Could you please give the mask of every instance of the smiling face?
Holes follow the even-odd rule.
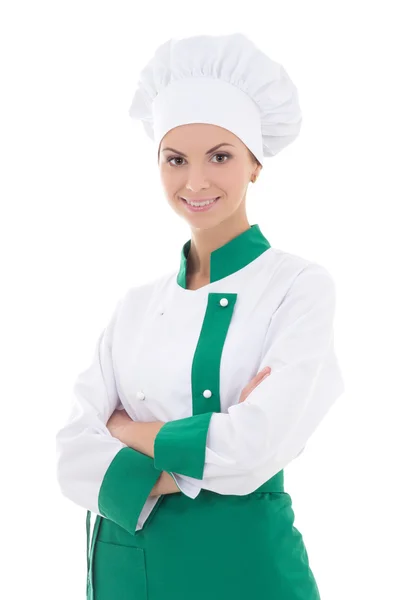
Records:
[[[192,228],[210,228],[232,217],[247,219],[245,212],[245,203],[247,187],[252,177],[258,175],[262,167],[254,158],[245,144],[230,131],[215,125],[200,123],[194,123],[176,127],[167,132],[159,146],[159,166],[161,181],[169,204],[178,215],[185,219]],[[214,198],[220,196],[219,200],[207,210],[199,211],[191,211],[182,198],[195,201],[205,198]]]

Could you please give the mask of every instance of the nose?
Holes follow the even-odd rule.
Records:
[[[205,190],[209,188],[209,184],[207,179],[205,175],[204,169],[201,167],[196,168],[192,167],[188,172],[186,184],[185,188],[191,191],[191,192],[196,193],[201,190]]]

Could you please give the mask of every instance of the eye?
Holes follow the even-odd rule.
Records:
[[[173,157],[169,157],[171,158],[167,159],[167,163],[171,163],[173,167],[174,166],[182,166],[179,164],[177,165],[172,163],[173,160],[184,160],[183,157],[177,156]],[[231,158],[231,155],[228,153],[217,153],[213,155],[213,158],[217,156],[223,157],[227,159]],[[219,162],[221,164],[223,164],[228,161],[226,160],[222,161],[216,161]]]
[[[172,161],[175,160],[184,160],[183,158],[178,156],[179,157],[171,157],[167,159],[167,163],[171,163],[172,165]],[[178,165],[174,165],[172,166],[176,166]],[[179,164],[178,166],[180,166]]]
[[[231,155],[227,153],[217,153],[212,157],[214,158],[216,156],[221,156],[226,158],[229,159]],[[221,161],[224,162],[228,162],[226,161]],[[220,162],[219,160],[218,162]]]

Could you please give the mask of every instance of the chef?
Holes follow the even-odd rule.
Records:
[[[345,386],[334,349],[335,281],[323,265],[273,247],[258,224],[249,224],[246,213],[246,187],[259,176],[265,157],[272,157],[297,138],[302,120],[296,88],[283,67],[269,58],[243,34],[172,39],[161,45],[142,72],[129,112],[132,119],[139,119],[154,143],[162,183],[169,205],[190,227],[191,237],[183,244],[175,268],[165,275],[130,288],[119,299],[97,341],[91,365],[76,377],[70,416],[57,434],[57,477],[63,495],[87,511],[87,600],[242,600],[246,598],[278,600],[316,600],[320,597],[303,538],[295,526],[291,497],[284,487],[284,468],[298,456]],[[90,542],[90,513],[96,515]],[[148,247],[160,248],[159,240],[148,240]]]

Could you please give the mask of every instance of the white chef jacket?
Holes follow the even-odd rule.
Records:
[[[165,422],[155,441],[154,466],[171,473],[182,492],[194,500],[202,489],[221,494],[245,495],[254,491],[298,456],[315,429],[344,390],[344,382],[334,350],[335,283],[327,269],[316,263],[270,246],[257,224],[210,254],[210,283],[196,290],[186,289],[186,264],[190,240],[182,248],[179,269],[144,284],[129,288],[117,303],[110,320],[99,336],[92,362],[78,377],[74,386],[71,413],[66,423],[57,434],[57,478],[63,494],[77,504],[99,515],[104,515],[98,500],[103,481],[114,482],[116,456],[127,446],[109,433],[106,424],[114,410],[124,408],[133,420],[142,422],[159,421]],[[205,321],[213,301],[213,319],[225,319],[224,309],[231,310],[219,359],[217,384],[211,373],[216,364],[210,364],[210,386],[207,382],[207,343],[211,354],[215,349],[209,322],[205,341]],[[209,420],[193,413],[195,395],[194,360],[202,337],[203,367],[202,372],[203,402],[219,397],[220,411],[210,411]],[[146,493],[133,529],[140,530],[160,497],[149,497]],[[240,393],[254,376],[268,364],[272,373],[257,385],[244,402],[239,403]],[[197,467],[193,470],[184,460],[197,452]],[[204,435],[202,443],[196,427],[201,421]]]

